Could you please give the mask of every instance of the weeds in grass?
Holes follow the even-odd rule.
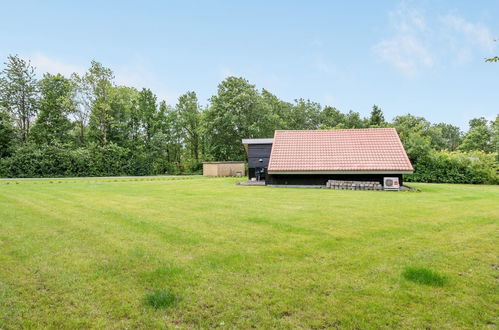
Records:
[[[423,267],[406,267],[402,274],[404,278],[408,280],[416,283],[421,284],[432,286],[438,286],[440,287],[444,285],[446,281],[446,278],[438,273]]]
[[[164,308],[168,308],[173,306],[179,301],[179,297],[170,289],[164,290],[157,290],[153,292],[146,295],[144,299],[146,304],[157,309]]]

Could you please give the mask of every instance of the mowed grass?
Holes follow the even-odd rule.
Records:
[[[498,328],[499,322],[499,186],[413,184],[423,192],[338,191],[332,190],[235,186],[235,179],[178,178],[153,179],[89,179],[0,182],[0,328],[206,328],[210,327],[309,328]]]

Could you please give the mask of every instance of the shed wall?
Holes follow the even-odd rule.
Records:
[[[241,177],[245,175],[245,168],[244,163],[231,163],[225,164],[221,163],[223,164],[217,164],[218,166],[218,176],[229,177],[233,177],[237,176],[238,171],[239,172]]]
[[[204,165],[203,163],[203,176],[208,176],[213,177],[218,176],[218,168],[217,164],[209,164],[205,163]]]
[[[203,163],[203,176],[216,177],[236,177],[239,173],[241,177],[245,176],[245,164],[242,162],[238,163]]]

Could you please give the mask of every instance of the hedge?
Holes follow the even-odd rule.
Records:
[[[434,151],[427,156],[420,159],[414,164],[414,174],[405,176],[405,181],[422,182],[451,183],[488,184],[498,184],[499,180],[497,156],[480,151],[472,152],[460,152]]]

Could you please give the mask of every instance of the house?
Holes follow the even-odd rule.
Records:
[[[242,141],[247,152],[249,177],[265,181],[267,185],[324,185],[331,180],[378,182],[383,184],[385,177],[396,178],[402,186],[403,175],[414,171],[397,133],[394,128],[370,128],[366,129],[310,130],[276,130],[273,139],[243,139]]]

